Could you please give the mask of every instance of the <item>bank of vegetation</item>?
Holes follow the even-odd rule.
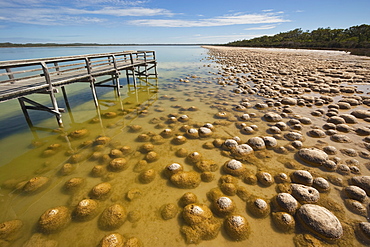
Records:
[[[287,48],[297,48],[320,49],[331,49],[348,51],[352,54],[370,56],[370,25],[363,24],[358,26],[354,26],[344,29],[319,28],[312,31],[304,31],[299,28],[287,32],[283,32],[272,36],[264,36],[247,40],[241,40],[228,43],[227,46],[252,47],[264,47]]]

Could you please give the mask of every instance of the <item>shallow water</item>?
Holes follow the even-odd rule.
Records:
[[[109,182],[113,188],[107,199],[98,200],[99,208],[97,217],[85,222],[74,220],[64,229],[56,233],[42,235],[43,241],[52,240],[63,246],[96,246],[105,235],[112,232],[118,232],[126,237],[136,237],[146,246],[188,246],[180,230],[184,224],[178,203],[183,194],[190,191],[197,195],[199,203],[211,206],[207,194],[211,189],[219,187],[219,178],[225,174],[221,168],[231,157],[220,148],[205,144],[219,138],[224,140],[238,136],[244,144],[252,137],[264,135],[271,124],[264,121],[262,116],[267,112],[277,110],[274,106],[262,111],[250,106],[246,112],[235,111],[235,106],[246,97],[252,105],[263,102],[266,98],[256,95],[233,94],[234,85],[219,85],[221,66],[214,61],[208,59],[207,50],[199,47],[162,47],[157,50],[159,80],[149,79],[150,83],[159,87],[149,86],[144,80],[136,91],[121,79],[122,88],[120,97],[112,89],[98,88],[99,108],[95,108],[88,84],[78,83],[66,86],[71,111],[63,114],[64,129],[56,129],[56,120],[47,114],[31,113],[36,126],[50,128],[46,130],[29,131],[15,99],[1,104],[0,180],[1,186],[0,222],[16,219],[22,220],[23,224],[19,237],[10,246],[21,246],[26,243],[32,246],[29,241],[38,232],[37,223],[40,217],[46,210],[59,206],[66,206],[72,211],[81,200],[90,197],[89,193],[94,186],[103,182]],[[246,217],[251,229],[249,238],[241,242],[231,240],[222,227],[216,239],[200,241],[199,246],[294,246],[294,236],[306,232],[299,227],[292,233],[280,233],[273,224],[270,216],[262,219],[253,217],[246,208],[246,203],[238,195],[229,196],[236,204],[236,212]],[[175,162],[182,164],[185,171],[198,170],[183,157],[178,157],[175,152],[182,147],[190,153],[198,151],[204,160],[214,160],[218,166],[212,182],[202,182],[195,189],[183,189],[175,187],[163,173],[164,167]],[[270,149],[256,152],[245,162],[250,173],[254,174],[258,171],[265,171],[275,175],[282,172],[289,174],[298,168],[308,170],[316,177],[340,177],[346,182],[349,177],[333,172],[329,173],[302,163],[296,159],[295,150],[282,155]],[[173,131],[174,136],[185,134],[181,127],[187,125],[197,128],[207,123],[213,123],[215,127],[211,138],[188,139],[183,145],[173,145],[172,138],[164,138],[162,143],[154,145],[154,150],[159,156],[158,160],[140,165],[146,154],[139,151],[141,146],[149,141],[142,142],[137,139],[140,134],[159,135],[166,127]],[[319,205],[325,205],[333,201],[340,209],[336,213],[345,227],[345,237],[337,243],[348,246],[360,244],[351,233],[355,221],[366,221],[365,217],[352,213],[345,208],[340,192],[342,187],[331,184],[331,193],[322,193]],[[128,212],[138,210],[142,218],[133,224],[127,220],[122,226],[111,231],[102,230],[98,223],[101,212],[114,203],[122,204]],[[107,167],[111,158],[101,158],[121,146],[130,146],[132,151],[124,156],[128,163],[127,168],[119,172],[108,171]],[[332,145],[338,149],[345,148],[363,149],[359,144],[362,138],[349,132],[353,144],[340,144],[331,142],[329,136],[318,139],[306,137],[304,147]],[[245,188],[250,194],[269,201],[277,194],[278,183],[268,187],[244,183],[242,179],[238,179],[238,185]],[[21,183],[37,176],[49,177],[50,181],[42,190],[29,194],[18,189]],[[247,124],[255,124],[260,128],[256,133],[249,135],[243,134],[235,125],[238,116],[245,112],[256,115]],[[75,176],[85,179],[84,186],[74,193],[65,193],[64,183]],[[175,218],[164,220],[161,216],[161,207],[169,202],[178,205],[178,212]],[[140,182],[139,173],[148,169],[154,169],[156,173],[155,179],[146,185]],[[91,145],[81,146],[88,141],[93,141],[100,136],[111,137],[110,143],[104,146]],[[310,116],[310,112],[323,107],[303,107],[293,106],[293,110],[303,116]],[[75,54],[76,50],[66,48],[51,52],[51,56]],[[91,170],[96,164],[104,166],[104,174],[92,177]],[[356,157],[360,164],[361,175],[370,175],[365,165],[367,159]],[[169,116],[178,117],[185,114],[191,119],[187,122],[169,121]],[[84,129],[89,133],[80,138],[72,138],[70,132]],[[67,163],[71,163],[74,170],[63,175],[60,170]],[[221,111],[227,111],[231,117],[227,119],[220,119],[214,116]],[[60,148],[48,155],[44,153],[53,144],[60,144]],[[314,125],[323,126],[325,119],[311,117]],[[138,191],[138,197],[131,200],[126,195],[134,189]],[[130,125],[140,125],[143,129],[138,132],[130,131]],[[85,53],[98,53],[108,51],[97,47],[98,51],[87,49]],[[277,140],[281,147],[289,143],[288,139]],[[105,114],[114,112],[118,115],[108,119]],[[312,128],[304,125],[301,132],[305,133]],[[14,59],[25,58],[22,54],[15,53]],[[35,99],[47,102],[42,96],[31,96]],[[288,162],[294,162],[294,169],[287,167]],[[60,104],[65,107],[62,97],[58,97]],[[343,160],[350,158],[338,153]],[[293,116],[289,116],[282,121],[288,121]],[[92,159],[98,153],[100,158]],[[223,217],[217,217],[221,222]]]

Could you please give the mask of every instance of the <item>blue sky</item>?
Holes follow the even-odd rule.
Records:
[[[139,1],[107,0],[0,0],[0,42],[12,42],[16,43],[39,42],[72,43],[76,42],[91,43],[124,43],[128,44],[169,43],[185,44],[190,43],[225,43],[236,40],[247,39],[264,35],[271,35],[299,28],[306,30],[313,30],[320,27],[343,28],[363,24],[370,24],[370,0],[252,0],[146,0]]]

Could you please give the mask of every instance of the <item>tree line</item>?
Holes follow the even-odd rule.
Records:
[[[370,56],[370,25],[363,24],[358,26],[354,26],[344,29],[319,28],[312,31],[304,31],[300,28],[295,29],[287,32],[283,32],[272,36],[264,36],[247,40],[241,40],[228,43],[227,46],[261,47],[299,48],[326,49],[346,50],[359,55],[366,55]]]

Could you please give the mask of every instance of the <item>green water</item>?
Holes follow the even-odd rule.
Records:
[[[244,144],[252,136],[262,135],[269,126],[261,119],[267,110],[248,109],[249,114],[255,113],[255,117],[248,123],[259,125],[258,133],[251,135],[243,135],[235,125],[235,118],[242,113],[233,110],[235,105],[247,96],[252,105],[264,101],[260,96],[233,94],[233,86],[219,86],[217,82],[219,65],[207,59],[207,50],[199,47],[170,47],[157,49],[159,79],[148,81],[154,85],[158,82],[158,87],[148,85],[144,80],[136,90],[124,84],[119,97],[112,89],[98,88],[99,108],[95,108],[88,84],[78,83],[66,87],[71,111],[62,114],[65,129],[57,129],[55,117],[34,112],[31,116],[37,126],[46,129],[30,131],[21,113],[16,100],[0,103],[2,138],[0,144],[1,159],[0,170],[1,195],[0,200],[0,222],[17,219],[22,221],[23,225],[17,238],[9,246],[21,246],[26,243],[32,246],[30,240],[39,239],[44,247],[47,241],[64,246],[96,246],[105,235],[114,232],[118,232],[127,238],[136,237],[146,246],[189,246],[180,230],[185,224],[182,218],[179,200],[185,192],[193,192],[197,197],[199,203],[211,206],[207,194],[210,190],[218,187],[220,177],[225,175],[221,168],[226,161],[230,160],[221,149],[211,145],[214,139],[225,139],[239,136]],[[256,219],[246,210],[246,202],[234,195],[229,197],[236,203],[236,212],[246,217],[251,229],[251,233],[248,239],[240,242],[231,240],[222,227],[216,238],[199,242],[199,246],[294,246],[293,238],[300,230],[295,233],[281,233],[274,227],[270,218]],[[40,232],[37,226],[40,217],[46,210],[60,206],[65,206],[72,212],[80,201],[90,197],[92,188],[103,182],[109,183],[113,189],[105,200],[98,200],[98,212],[95,218],[82,222],[73,219],[64,229],[51,234],[36,235]],[[177,188],[163,173],[164,167],[175,162],[183,165],[185,171],[199,171],[183,157],[179,157],[176,153],[180,148],[186,149],[188,153],[199,152],[204,160],[213,160],[218,166],[217,170],[213,171],[214,179],[209,182],[202,181],[196,188],[188,189]],[[245,164],[252,174],[261,169],[275,175],[281,172],[289,173],[294,171],[283,165],[290,161],[295,161],[294,152],[282,155],[267,149],[254,157]],[[127,212],[139,212],[141,218],[136,222],[125,221],[123,225],[114,230],[108,231],[99,227],[100,216],[104,209],[116,203],[123,205]],[[183,129],[184,125],[198,128],[207,123],[214,124],[213,136],[207,138],[189,139],[184,144],[178,145],[173,144],[172,140],[175,135],[185,135]],[[118,172],[109,170],[110,154],[112,150],[124,147],[129,146],[132,150],[123,156],[127,162],[127,168]],[[267,188],[259,185],[246,184],[241,179],[237,179],[238,185],[243,187],[250,193],[268,201],[276,195],[276,184]],[[46,177],[50,180],[45,186],[33,193],[26,193],[21,189],[24,182],[35,177]],[[139,134],[147,134],[152,137],[157,136],[166,128],[173,130],[173,136],[158,143],[152,139],[144,142],[138,140]],[[143,144],[152,142],[159,159],[153,162],[142,162],[146,159],[146,154],[140,151]],[[172,203],[178,206],[178,212],[174,218],[165,221],[161,215],[161,208],[168,203]],[[72,178],[83,178],[84,182],[83,186],[73,193],[66,193],[64,184]],[[139,178],[141,172],[152,168],[156,174],[154,180],[147,184],[142,183]],[[110,142],[101,146],[91,144],[100,136],[110,137]],[[214,116],[223,110],[235,117],[228,120],[220,119]],[[185,114],[190,118],[187,122],[169,121],[171,116],[178,117]],[[103,167],[103,174],[93,177],[91,170],[98,165]],[[74,138],[71,132],[83,129],[87,134],[79,138]],[[138,197],[130,200],[126,196],[134,190],[138,191]],[[332,189],[331,199],[340,199],[339,191]],[[47,96],[31,96],[36,100],[47,103]],[[133,125],[141,125],[141,130],[135,133],[129,129]],[[66,163],[71,164],[72,170],[68,172],[61,171]],[[348,217],[362,219],[357,215],[347,212]],[[88,50],[82,53],[97,53],[102,51]],[[64,106],[63,98],[59,94],[58,101]],[[312,145],[316,142],[307,140],[306,145]],[[50,56],[57,56],[59,51],[54,51]],[[279,144],[284,145],[289,141],[281,140]],[[117,115],[108,119],[107,113]],[[302,164],[297,163],[297,168],[305,168]],[[66,49],[66,54],[77,52]],[[216,217],[222,223],[223,217]]]

